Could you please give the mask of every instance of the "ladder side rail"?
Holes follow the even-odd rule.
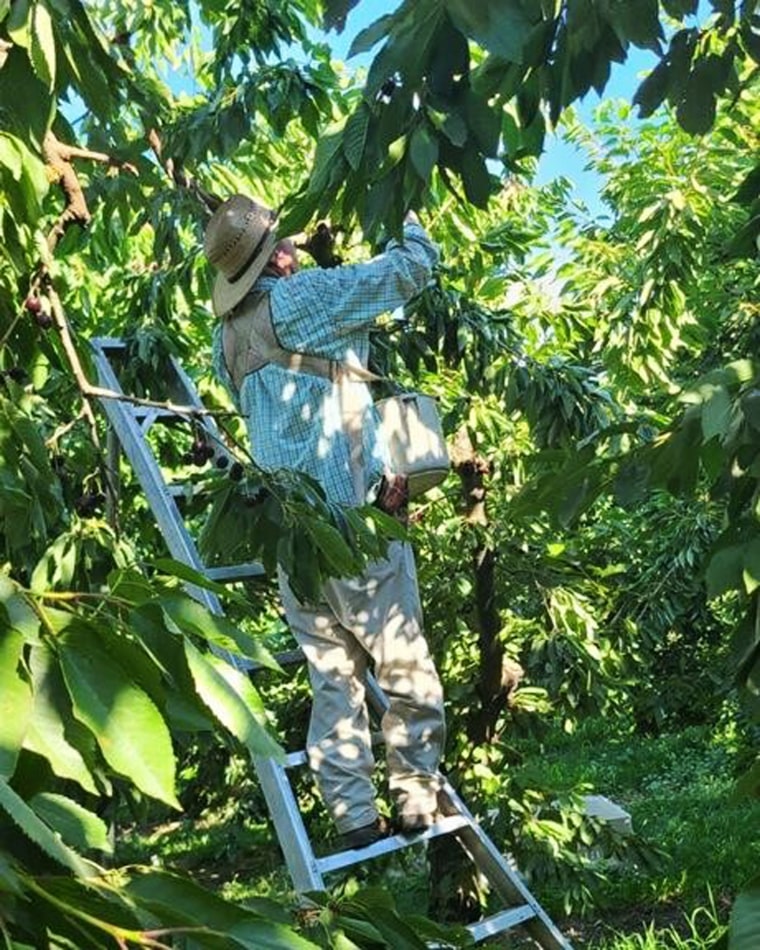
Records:
[[[462,800],[445,777],[441,776],[443,784],[441,802],[447,815],[463,815],[468,819],[467,826],[456,832],[457,837],[475,865],[484,873],[499,896],[507,902],[517,905],[528,905],[534,912],[534,916],[525,923],[525,929],[548,950],[573,950],[570,945],[505,858],[486,834]],[[366,675],[367,696],[371,706],[376,712],[383,713],[389,706],[388,700],[372,673]]]
[[[196,546],[187,530],[175,501],[169,492],[162,474],[152,454],[148,450],[142,433],[134,418],[134,414],[117,399],[102,399],[101,403],[108,419],[146,495],[148,502],[172,556],[201,573],[206,571]],[[94,340],[95,361],[100,384],[117,392],[122,392],[120,384],[104,350]],[[186,588],[189,594],[216,616],[224,613],[219,598],[212,591],[187,583]],[[250,664],[242,658],[216,648],[211,648],[237,669],[247,669]]]
[[[468,825],[455,834],[475,864],[483,871],[495,890],[503,900],[517,904],[524,903],[533,909],[535,916],[525,923],[525,929],[547,950],[572,950],[571,946],[546,913],[521,878],[485,832],[446,778],[444,776],[442,797],[452,814],[462,814],[469,819]]]
[[[174,500],[168,491],[160,469],[146,446],[142,433],[131,412],[119,400],[103,399],[102,403],[107,416],[143,488],[160,529],[173,556],[202,573],[205,569]],[[318,870],[302,817],[284,769],[266,757],[251,756],[296,890],[300,893],[324,889],[324,882]],[[101,384],[118,392],[122,392],[118,379],[102,346],[93,341],[96,365]],[[189,592],[217,615],[223,613],[221,602],[212,592],[188,584]],[[234,666],[239,666],[240,659],[224,651],[216,651]]]
[[[270,813],[285,861],[295,889],[299,896],[309,892],[326,890],[297,801],[285,769],[270,759],[252,755],[252,760]]]

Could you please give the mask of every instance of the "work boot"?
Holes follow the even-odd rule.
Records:
[[[341,834],[339,840],[343,850],[351,850],[366,847],[384,838],[388,837],[390,830],[388,823],[384,817],[379,816],[372,823]]]
[[[430,813],[422,813],[399,817],[398,828],[400,834],[407,836],[423,832],[435,823],[437,815]]]

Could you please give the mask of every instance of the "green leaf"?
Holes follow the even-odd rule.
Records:
[[[731,914],[729,932],[729,950],[756,950],[760,943],[760,879],[756,879],[750,886],[740,893],[736,899]]]
[[[90,877],[97,870],[63,843],[60,839],[35,813],[27,804],[7,783],[5,779],[0,778],[0,806],[24,834],[49,856],[79,877]]]
[[[681,19],[687,16],[692,16],[696,14],[700,0],[662,0],[662,4],[666,12],[672,17],[677,19]]]
[[[710,130],[714,122],[716,114],[716,99],[710,75],[695,68],[691,73],[687,81],[683,96],[676,107],[676,117],[678,122],[685,131],[694,135],[704,134]]]
[[[463,116],[482,154],[489,157],[495,157],[498,153],[498,148],[500,137],[503,112],[500,106],[491,107],[479,97],[470,92],[466,97],[463,108]]]
[[[740,589],[743,585],[743,573],[745,544],[734,544],[719,550],[711,557],[706,570],[706,581],[708,598],[712,599],[729,590]]]
[[[54,89],[56,70],[56,54],[52,18],[47,6],[39,0],[34,3],[30,31],[31,35],[30,52],[32,64],[36,74],[50,91]]]
[[[224,946],[230,948],[240,946],[249,950],[317,950],[316,945],[300,936],[291,928],[282,924],[262,919],[255,913],[239,905],[228,902],[187,879],[167,872],[151,871],[134,877],[125,886],[125,891],[134,902],[161,920],[175,926],[207,928],[207,932],[225,936]]]
[[[422,124],[416,128],[411,138],[409,148],[410,159],[413,167],[421,179],[427,184],[433,169],[437,163],[439,151],[438,141],[430,132],[426,124]]]
[[[641,48],[650,49],[656,52],[660,51],[660,39],[664,38],[659,16],[658,0],[612,0],[609,9],[609,19],[623,45],[630,41]]]
[[[349,59],[358,54],[369,50],[380,40],[386,36],[393,22],[394,18],[393,14],[385,14],[357,34],[350,47],[347,56]]]
[[[323,5],[324,9],[323,20],[324,30],[328,32],[333,29],[340,33],[343,31],[348,13],[356,6],[359,0],[323,0]]]
[[[221,596],[230,596],[231,592],[224,585],[211,579],[199,571],[180,561],[170,558],[162,557],[154,560],[153,565],[159,570],[169,575],[183,580],[197,587],[208,590]],[[136,585],[134,589],[136,595],[141,588],[143,592],[151,589],[141,574],[124,574],[126,580],[131,581]]]
[[[79,851],[84,851],[93,849],[111,853],[112,849],[106,824],[99,817],[68,797],[50,792],[42,792],[30,799],[29,803],[34,812],[59,834],[67,844]]]
[[[456,146],[461,146],[466,142],[468,133],[466,124],[461,116],[456,113],[450,113],[444,122],[442,127],[442,131],[452,144]]]
[[[305,517],[301,525],[306,531],[315,545],[324,556],[327,566],[332,576],[341,577],[355,575],[361,569],[362,563],[353,552],[340,532],[332,525],[318,519]]]
[[[348,119],[344,131],[342,148],[345,156],[351,168],[355,171],[359,168],[364,151],[370,118],[370,109],[363,100]]]
[[[9,778],[14,774],[19,753],[31,718],[33,697],[30,683],[21,674],[20,666],[24,645],[24,637],[19,633],[10,629],[1,629],[0,634],[0,777]]]
[[[745,546],[743,561],[743,573],[744,585],[747,593],[752,593],[760,584],[760,538],[756,538]]]
[[[160,596],[159,603],[165,615],[172,622],[183,632],[199,636],[224,651],[253,660],[258,664],[276,671],[281,671],[278,663],[260,641],[241,630],[224,616],[211,613],[209,609],[188,596],[177,594],[169,594]]]
[[[54,774],[60,778],[74,781],[91,794],[97,795],[99,790],[81,753],[71,742],[66,729],[66,721],[70,716],[70,706],[60,671],[54,661],[52,654],[46,646],[41,645],[31,649],[30,664],[34,681],[34,703],[31,718],[24,742],[24,748],[41,756],[47,760]]]
[[[0,132],[0,163],[10,171],[12,178],[16,181],[20,180],[22,172],[22,155],[19,146],[20,142],[16,137],[4,132]]]
[[[728,429],[731,413],[731,399],[727,390],[722,386],[716,388],[702,406],[702,427],[703,437],[706,442],[716,436],[724,436]]]
[[[10,39],[16,44],[27,49],[30,42],[30,24],[31,0],[18,0],[12,6],[10,14],[7,19],[6,28]]]
[[[260,697],[248,677],[213,655],[203,654],[187,639],[183,645],[196,690],[199,696],[218,721],[250,751],[252,755],[270,757],[282,762],[284,755],[282,748],[269,734],[254,714],[254,710],[264,711]]]
[[[489,198],[493,190],[493,181],[483,158],[474,147],[467,147],[462,157],[461,172],[465,193],[469,201],[478,207],[487,208]]]
[[[633,97],[633,104],[639,107],[639,118],[645,118],[651,115],[664,100],[668,94],[670,83],[670,66],[667,60],[662,60],[639,85]]]
[[[731,200],[737,203],[746,205],[752,203],[756,198],[760,197],[760,165],[757,165],[744,179]]]
[[[15,45],[10,51],[7,59],[0,71],[0,101],[7,113],[8,119],[6,126],[24,140],[30,140],[36,148],[41,150],[43,139],[51,124],[56,110],[56,98],[50,95],[48,88],[35,75],[30,61],[23,49]],[[17,95],[19,88],[24,90],[24,96]]]
[[[117,773],[129,777],[142,792],[176,808],[181,808],[175,793],[175,759],[169,731],[163,718],[147,694],[129,679],[122,667],[114,662],[103,646],[104,638],[82,625],[73,625],[59,640],[61,664],[76,718],[92,731],[106,761]]]
[[[520,0],[479,0],[475,3],[470,0],[444,0],[444,5],[456,27],[486,49],[513,62],[521,62],[524,46],[537,19],[528,15],[526,8]]]

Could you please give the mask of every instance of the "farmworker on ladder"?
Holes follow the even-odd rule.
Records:
[[[367,383],[336,371],[331,378],[307,369],[311,357],[367,368],[370,329],[380,315],[403,305],[427,284],[439,253],[413,214],[404,224],[403,243],[391,240],[382,254],[365,263],[299,270],[295,244],[277,235],[275,214],[247,196],[235,195],[217,208],[205,231],[205,253],[217,272],[211,301],[220,321],[214,331],[213,368],[246,418],[253,458],[264,470],[293,469],[317,479],[330,501],[353,507],[372,501],[388,513],[403,514],[408,496],[404,478],[385,471],[386,448],[379,443],[376,415]],[[390,833],[386,820],[378,815],[372,778],[374,764],[364,682],[368,660],[391,705],[382,718],[390,790],[398,815],[398,830],[408,834],[423,830],[435,820],[439,782],[437,776],[445,729],[441,685],[424,638],[414,556],[408,542],[391,541],[386,558],[371,562],[360,577],[328,579],[318,603],[300,603],[281,568],[277,575],[286,618],[307,659],[314,701],[307,742],[310,765],[345,849],[366,846]],[[305,362],[293,354],[308,354]]]

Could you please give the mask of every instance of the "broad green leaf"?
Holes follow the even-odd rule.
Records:
[[[760,165],[757,165],[744,179],[732,198],[732,200],[740,204],[750,204],[760,196]]]
[[[95,873],[96,869],[63,843],[57,834],[41,820],[29,806],[7,783],[5,779],[0,778],[0,806],[23,833],[49,856],[67,868],[79,877],[88,877]]]
[[[347,56],[349,59],[358,54],[369,50],[381,39],[386,36],[392,24],[394,18],[392,14],[385,14],[379,18],[369,26],[358,33],[354,39],[349,49]]]
[[[745,588],[748,593],[752,593],[760,584],[760,538],[757,538],[747,544],[744,551],[743,566],[743,576]]]
[[[704,403],[702,407],[702,431],[704,440],[708,441],[715,436],[724,436],[728,429],[731,413],[731,399],[727,390],[721,386],[714,389],[710,396]]]
[[[706,570],[706,578],[708,598],[712,599],[729,590],[738,589],[743,586],[743,569],[745,545],[737,544],[720,549],[711,557]]]
[[[137,905],[171,925],[207,928],[209,934],[217,934],[226,936],[225,947],[233,948],[238,946],[251,950],[316,950],[316,945],[297,934],[293,929],[280,923],[265,920],[244,907],[224,900],[187,879],[167,872],[151,871],[134,877],[125,886],[125,891]]]
[[[323,22],[325,31],[336,30],[339,34],[343,31],[348,14],[357,4],[360,0],[324,0],[323,5],[324,9]]]
[[[0,135],[0,164],[9,170],[14,180],[19,181],[22,173],[22,155],[17,138],[3,131]]]
[[[432,135],[426,124],[421,124],[415,130],[410,140],[409,153],[412,165],[417,173],[424,182],[428,181],[438,159],[439,148],[437,139]]]
[[[12,6],[6,24],[6,28],[10,39],[19,46],[24,48],[28,48],[30,41],[30,23],[32,7],[32,0],[18,0]]]
[[[31,39],[30,46],[31,59],[35,71],[40,80],[52,91],[55,83],[56,67],[56,54],[52,20],[51,15],[45,3],[40,0],[35,1],[33,8],[30,30]]]
[[[519,0],[481,0],[475,3],[470,0],[445,0],[445,6],[453,22],[458,29],[475,40],[486,49],[513,62],[521,62],[524,48],[536,19],[528,15],[525,5]]]
[[[24,741],[32,711],[32,694],[31,685],[23,675],[19,667],[24,647],[24,638],[20,633],[9,629],[0,629],[0,777],[9,778],[14,774],[19,753]]]
[[[481,155],[472,147],[466,147],[462,157],[461,172],[465,193],[469,201],[481,208],[486,208],[493,189],[493,183],[486,164]]]
[[[670,66],[666,60],[662,60],[657,65],[641,83],[633,97],[633,104],[639,106],[639,117],[644,118],[650,116],[665,99],[668,94],[671,79]]]
[[[24,892],[22,881],[17,872],[15,867],[8,854],[0,850],[0,893],[12,894],[18,897],[22,896]]]
[[[735,901],[731,913],[729,931],[729,950],[756,950],[760,943],[760,879],[756,879],[753,883],[739,894]]]
[[[222,615],[214,614],[201,604],[186,595],[176,594],[160,596],[159,603],[167,618],[175,624],[181,631],[199,636],[223,650],[246,658],[274,670],[281,670],[277,662],[259,640],[248,635]]]
[[[254,710],[263,711],[261,700],[247,676],[213,655],[202,654],[189,640],[185,640],[184,648],[197,693],[218,721],[256,756],[273,757],[281,761],[284,754],[282,749],[256,717]]]
[[[224,585],[209,578],[204,574],[184,563],[171,558],[157,558],[153,563],[156,568],[171,576],[179,578],[199,587],[221,595],[234,596],[234,592],[230,592]],[[132,574],[132,581],[135,585],[135,594],[141,586],[145,591],[151,589],[143,576]],[[139,600],[147,599],[144,595]],[[126,580],[129,575],[124,575]]]
[[[659,41],[664,37],[659,17],[658,0],[613,0],[609,8],[609,18],[623,45],[630,42],[642,48],[650,49],[656,52],[660,51]]]
[[[0,100],[7,112],[6,126],[24,140],[30,140],[36,148],[41,149],[44,137],[52,122],[56,109],[56,100],[34,73],[31,63],[24,50],[19,46],[14,46],[10,51],[6,61],[0,70]],[[24,90],[24,96],[17,95],[19,88]]]
[[[61,673],[49,649],[45,646],[39,645],[31,650],[30,663],[34,684],[34,702],[31,718],[24,742],[24,748],[41,756],[47,760],[52,770],[58,777],[76,782],[86,791],[94,795],[99,794],[99,790],[82,754],[73,744],[66,722],[70,717],[70,705]]]
[[[351,550],[342,534],[332,525],[316,519],[306,517],[301,524],[315,545],[323,555],[329,570],[332,576],[341,577],[355,575],[361,568],[361,563]]]
[[[493,107],[479,97],[470,92],[466,97],[462,113],[465,121],[483,155],[489,157],[497,157],[503,113],[500,106]]]
[[[129,777],[142,792],[173,807],[180,808],[175,792],[175,759],[169,732],[164,719],[146,693],[129,679],[123,668],[114,662],[103,646],[103,638],[95,635],[90,629],[82,626],[73,626],[58,640],[62,668],[76,718],[92,731],[107,762],[118,773]]]
[[[34,796],[29,803],[34,812],[59,834],[66,843],[80,852],[93,849],[111,853],[112,849],[106,825],[100,817],[66,796],[50,792],[43,792]]]
[[[692,16],[696,14],[700,0],[662,0],[662,4],[667,13],[676,19],[680,19],[687,16]]]
[[[355,171],[359,168],[364,151],[370,118],[370,110],[363,100],[347,120],[343,136],[343,151],[350,166]]]

